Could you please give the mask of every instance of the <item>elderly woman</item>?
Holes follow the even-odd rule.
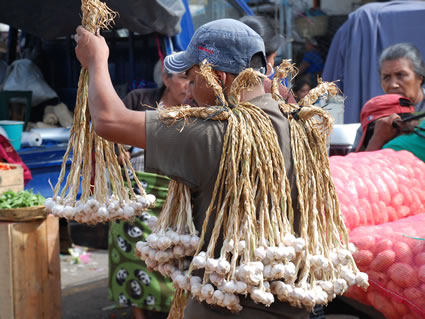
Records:
[[[150,233],[150,229],[146,223],[147,214],[135,219],[133,223],[126,221],[117,221],[111,222],[109,238],[109,298],[123,306],[132,306],[134,319],[146,319],[149,311],[157,312],[156,317],[165,317],[170,307],[175,291],[170,281],[157,272],[149,272],[146,266],[135,253],[135,247],[137,242],[145,239]],[[152,106],[167,107],[183,104],[184,99],[188,84],[187,74],[170,74],[160,70],[162,65],[158,64],[156,78],[163,80],[157,85],[161,88],[147,89],[137,89],[130,92],[123,100],[126,107],[135,110],[144,111]],[[132,150],[131,161],[138,178],[148,193],[156,195],[158,205],[147,212],[150,214],[158,216],[168,192],[169,179],[164,176],[144,172],[144,154],[142,149]]]
[[[386,94],[397,94],[406,97],[412,102],[415,107],[415,111],[425,111],[425,88],[423,87],[425,76],[425,65],[421,53],[413,44],[407,43],[399,43],[386,48],[381,54],[379,60],[379,67],[381,86]],[[383,145],[399,134],[399,131],[392,127],[392,121],[398,117],[393,114],[379,120],[379,124],[375,131],[375,136],[374,140],[379,140],[379,145]],[[362,137],[362,129],[359,127],[353,147],[353,150],[360,150],[359,144]]]
[[[416,111],[425,111],[425,90],[423,86],[425,75],[425,65],[420,52],[413,44],[405,43],[399,43],[386,48],[382,53],[379,60],[379,65],[381,85],[385,93],[390,94],[398,94],[409,98],[415,105]]]

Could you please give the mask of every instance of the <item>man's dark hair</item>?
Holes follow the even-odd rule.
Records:
[[[242,22],[248,26],[256,32],[261,36],[264,42],[265,46],[266,56],[270,55],[278,51],[281,43],[280,39],[280,35],[276,32],[270,18],[263,16],[254,15],[256,16],[244,16],[238,20]]]
[[[250,63],[250,67],[257,71],[258,71],[263,74],[265,73],[265,62],[264,57],[262,52],[258,52],[252,56]]]

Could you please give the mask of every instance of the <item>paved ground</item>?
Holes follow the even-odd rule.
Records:
[[[114,303],[110,302],[107,297],[108,255],[106,250],[88,250],[84,259],[78,263],[75,263],[75,258],[69,255],[61,255],[61,275],[62,297],[62,319],[77,319],[81,318],[100,319],[113,318],[132,319],[131,312],[127,309],[117,309]]]
[[[132,319],[132,314],[130,309],[126,308],[117,308],[116,304],[108,300],[107,292],[108,286],[107,278],[108,276],[108,254],[107,250],[95,250],[91,249],[86,252],[86,260],[83,256],[81,263],[74,263],[74,258],[69,255],[61,255],[61,275],[62,297],[62,319],[79,319],[83,318],[98,319]],[[158,314],[150,313],[148,319],[161,319],[165,317]]]

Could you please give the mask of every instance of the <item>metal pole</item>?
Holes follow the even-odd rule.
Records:
[[[130,85],[135,79],[135,63],[134,52],[135,48],[134,37],[134,32],[130,31],[129,34],[128,38],[129,50],[129,81]]]
[[[287,59],[292,59],[292,43],[293,39],[292,34],[292,8],[289,4],[285,7],[286,21],[286,37],[287,43],[286,47],[287,53]]]
[[[11,27],[10,27],[8,35],[8,47],[7,60],[7,64],[9,65],[16,59],[17,51],[17,45],[18,33],[18,29]]]

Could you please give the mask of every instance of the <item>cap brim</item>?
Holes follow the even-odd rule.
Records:
[[[189,62],[185,59],[185,55],[186,51],[183,51],[176,53],[166,56],[164,60],[164,66],[166,70],[170,73],[182,73],[190,69],[194,64]]]

